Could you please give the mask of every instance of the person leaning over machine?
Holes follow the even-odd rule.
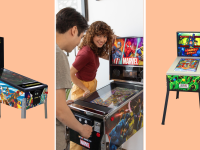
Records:
[[[107,60],[109,59],[109,54],[111,54],[112,48],[112,43],[115,38],[115,36],[113,33],[112,29],[105,22],[99,21],[95,21],[97,22],[92,23],[88,30],[87,30],[82,42],[81,43],[79,47],[79,51],[76,57],[75,61],[72,65],[70,72],[72,81],[74,84],[72,88],[71,95],[72,100],[74,100],[82,96],[85,96],[90,93],[96,91],[97,84],[96,75],[97,70],[99,66],[99,57],[103,58]],[[77,144],[70,141],[70,150],[82,150],[82,147]]]
[[[66,55],[62,50],[67,51],[65,52],[70,52],[79,44],[84,32],[88,27],[87,21],[85,20],[83,16],[74,9],[72,8],[64,8],[57,13],[56,18],[56,119],[56,150],[63,150],[66,148],[65,135],[65,125],[74,130],[80,133],[80,135],[86,138],[90,137],[92,131],[92,127],[88,125],[82,125],[74,116],[67,104],[72,101],[66,101],[66,89],[67,89],[71,88],[71,84],[70,71],[68,60]]]

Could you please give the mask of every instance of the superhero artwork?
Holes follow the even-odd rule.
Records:
[[[107,119],[106,124],[106,130],[105,132],[109,140],[109,150],[115,150],[118,148],[133,135],[140,129],[143,127],[143,93],[142,93],[139,95],[133,100],[124,106],[115,113],[109,118]]]
[[[143,37],[136,37],[134,38],[126,38],[116,39],[113,45],[112,54],[112,64],[127,65],[138,65],[142,66],[143,64]]]
[[[93,103],[104,106],[111,108],[112,108],[119,105],[120,104],[124,101],[128,99],[127,98],[134,94],[134,93],[138,92],[137,90],[125,88],[119,87],[117,87],[112,90],[107,92],[108,93],[105,93],[99,97],[95,99],[92,101],[90,102]]]
[[[48,89],[46,88],[43,89],[40,98],[40,102],[36,105],[34,105],[33,100],[34,97],[32,93],[31,95],[31,92],[28,92],[24,93],[24,92],[17,89],[1,81],[0,82],[0,103],[3,103],[12,107],[14,107],[20,109],[22,108],[22,104],[23,98],[26,98],[26,109],[28,109],[44,103],[47,97]]]
[[[3,103],[19,109],[21,109],[22,105],[22,101],[25,95],[24,92],[17,89],[1,81],[0,82],[0,103]]]
[[[45,103],[45,101],[47,97],[48,89],[46,88],[44,88],[41,94],[40,98],[40,102],[36,104],[34,104],[33,99],[34,101],[35,97],[34,93],[28,92],[25,93],[26,103],[26,109],[32,108],[37,106],[38,105]]]
[[[177,65],[174,71],[189,72],[196,72],[199,62],[199,59],[184,59],[182,58]]]
[[[170,90],[181,91],[198,91],[199,88],[200,76],[190,76],[174,75],[167,75],[167,78],[169,82],[169,86]]]
[[[200,57],[200,33],[177,33],[178,35],[177,34],[178,40],[178,56],[185,56],[196,57]]]

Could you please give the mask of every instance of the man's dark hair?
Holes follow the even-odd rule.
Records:
[[[88,26],[87,22],[83,16],[73,8],[67,7],[59,11],[56,15],[56,30],[57,32],[62,34],[63,33],[64,33],[74,26],[77,26],[78,32],[78,36],[88,28]]]

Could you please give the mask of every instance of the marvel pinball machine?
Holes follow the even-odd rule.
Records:
[[[143,127],[143,37],[121,37],[116,39],[112,49],[112,53],[109,60],[110,66],[110,79],[113,80],[111,83],[85,97],[82,97],[78,99],[73,103],[69,105],[76,118],[83,124],[87,124],[93,126],[93,130],[92,134],[88,140],[80,136],[80,134],[75,131],[70,129],[70,140],[88,149],[93,150],[115,150],[122,147],[120,146],[125,142],[140,129]]]
[[[200,69],[199,65],[200,59],[200,32],[177,32],[177,57],[174,62],[169,69],[166,74],[167,84],[167,90],[165,103],[162,121],[162,125],[166,124],[165,123],[165,120],[168,101],[169,93],[169,91],[176,91],[176,99],[180,98],[179,97],[179,92],[198,92],[199,94],[199,103],[200,101]]]
[[[36,81],[4,68],[4,38],[0,36],[0,117],[1,115],[1,103],[5,104],[18,109],[21,110],[21,118],[26,118],[26,110],[38,106],[36,105],[44,104],[45,112],[45,118],[47,118],[47,99],[48,89],[47,91],[48,86],[47,85],[40,82]]]

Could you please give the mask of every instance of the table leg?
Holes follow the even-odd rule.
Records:
[[[23,98],[22,105],[21,114],[21,118],[26,118],[26,98]]]
[[[44,107],[45,111],[45,118],[47,118],[47,94],[46,96],[44,105],[45,109]]]
[[[177,91],[176,94],[176,99],[180,98],[179,97],[179,91]]]
[[[162,125],[166,124],[165,123],[165,120],[167,108],[168,101],[169,93],[169,82],[167,78],[167,90],[165,103],[163,115],[162,121]]]

